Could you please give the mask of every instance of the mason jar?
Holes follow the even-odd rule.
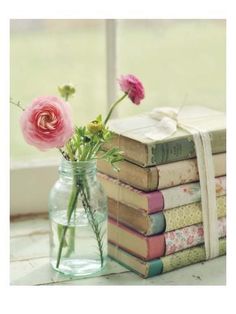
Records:
[[[96,160],[74,162],[63,159],[59,167],[59,178],[52,188],[49,197],[50,242],[50,263],[55,270],[68,275],[77,276],[81,276],[90,275],[103,269],[106,264],[107,258],[107,199],[100,183],[97,179],[96,172]]]

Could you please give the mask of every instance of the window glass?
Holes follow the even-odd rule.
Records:
[[[120,73],[129,73],[136,74],[142,81],[145,87],[146,93],[146,97],[142,104],[137,108],[128,104],[125,111],[120,106],[119,111],[120,116],[130,115],[138,112],[147,111],[157,106],[178,106],[184,104],[189,104],[204,105],[221,110],[225,110],[225,76],[226,68],[225,61],[226,49],[225,45],[226,41],[226,25],[225,20],[119,20],[118,35],[118,68]]]
[[[105,113],[106,109],[106,83],[105,36],[105,24],[104,20],[11,20],[11,54],[10,58],[11,78],[11,97],[15,100],[20,100],[23,106],[27,106],[35,97],[43,95],[58,95],[57,86],[66,83],[73,83],[77,89],[77,93],[71,101],[73,112],[73,118],[75,123],[79,125],[86,123],[100,113]],[[35,148],[27,144],[24,140],[19,127],[19,121],[20,111],[11,104],[10,112],[11,126],[11,157],[12,161],[24,160],[26,155],[28,160],[46,158],[59,155],[55,149],[47,152],[41,152]]]

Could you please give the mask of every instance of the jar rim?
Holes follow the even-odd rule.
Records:
[[[96,173],[97,165],[97,161],[96,159],[92,160],[80,161],[70,161],[63,158],[62,157],[61,163],[59,167],[59,172],[66,174],[64,173],[72,174],[73,172],[77,174],[82,173]]]
[[[66,159],[62,157],[61,162],[62,163],[66,165],[74,165],[72,164],[77,165],[96,165],[97,161],[96,159],[86,160],[82,160],[82,161],[80,160],[76,161],[66,160]]]

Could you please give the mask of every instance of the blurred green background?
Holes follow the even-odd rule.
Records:
[[[145,87],[146,95],[145,99],[140,106],[135,106],[127,100],[118,108],[119,116],[126,116],[150,110],[157,106],[178,106],[182,104],[191,104],[204,105],[221,110],[225,110],[226,50],[226,25],[225,20],[117,20],[117,75],[131,73],[137,75],[142,81]],[[106,65],[105,20],[11,20],[11,54],[10,58],[11,66],[11,97],[22,102],[26,107],[36,96],[57,94],[57,86],[69,82],[76,86],[77,93],[71,101],[73,112],[74,122],[79,125],[86,123],[100,113],[105,114],[106,110]],[[37,160],[59,155],[56,151],[41,152],[25,143],[19,127],[19,121],[20,111],[11,105],[10,111],[11,127],[11,161]]]

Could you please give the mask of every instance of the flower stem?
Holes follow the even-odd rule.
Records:
[[[58,268],[60,263],[61,256],[64,242],[66,233],[69,226],[70,220],[73,212],[76,206],[79,190],[78,185],[77,187],[75,180],[74,182],[70,198],[68,206],[67,215],[67,225],[65,226],[63,226],[63,230],[61,236],[58,253],[57,258],[56,268]]]
[[[66,147],[68,155],[71,161],[75,161],[75,158],[73,152],[71,148],[71,145],[70,140],[66,143]]]
[[[59,151],[66,160],[68,160],[68,157],[66,153],[60,148],[58,148]]]
[[[103,248],[103,234],[100,232],[102,231],[99,225],[100,223],[96,219],[95,215],[96,211],[91,208],[90,201],[90,193],[86,178],[83,176],[78,180],[77,176],[74,169],[74,175],[73,186],[68,205],[67,212],[67,225],[64,225],[62,231],[60,241],[57,258],[56,267],[59,268],[63,247],[64,242],[65,244],[65,238],[66,234],[72,215],[75,210],[78,197],[79,193],[81,195],[82,203],[90,225],[96,237],[97,242],[100,256],[101,264],[101,268],[104,263]],[[68,251],[66,255],[68,256],[73,250],[74,240],[75,232],[74,234],[74,230],[70,235],[69,243],[69,247]]]
[[[101,144],[99,141],[91,148],[91,149],[87,157],[88,161],[89,160],[96,156],[96,154],[100,148]]]
[[[16,106],[22,110],[23,111],[25,111],[25,108],[23,107],[22,106],[20,102],[20,101],[15,102],[11,99],[10,98],[10,103]]]
[[[64,226],[63,225],[63,229],[61,235],[60,243],[58,252],[57,259],[56,268],[60,267],[59,266],[62,252],[63,245],[67,229],[68,229],[68,225]]]
[[[114,109],[123,99],[127,97],[128,94],[126,92],[125,94],[112,104],[110,108],[107,116],[104,122],[104,124],[105,126],[108,121]]]
[[[85,178],[83,182],[84,184],[81,185],[81,193],[83,206],[87,215],[88,220],[93,231],[96,237],[100,258],[101,263],[101,267],[103,267],[104,262],[103,249],[103,234],[101,234],[101,229],[99,226],[99,222],[96,220],[95,215],[95,210],[92,209],[90,205],[89,198],[89,189]],[[85,185],[85,190],[84,188]]]

